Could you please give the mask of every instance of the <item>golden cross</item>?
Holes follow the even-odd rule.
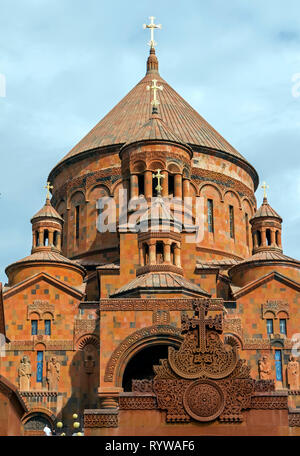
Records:
[[[160,168],[159,170],[158,168],[156,176],[154,173],[153,175],[153,179],[157,178],[158,184],[155,189],[156,189],[158,194],[160,194],[162,189],[161,185],[160,184],[161,179],[164,179],[165,177],[164,175],[160,174]]]
[[[155,107],[156,107],[160,104],[158,100],[157,99],[157,90],[163,90],[163,86],[157,86],[157,80],[155,79],[152,80],[152,84],[150,87],[149,85],[146,87],[148,91],[151,90],[153,90],[153,99],[151,102],[151,104]]]
[[[267,185],[265,181],[264,181],[262,186],[260,187],[264,189],[264,198],[268,197],[267,196],[266,189],[269,189],[269,185]]]
[[[52,190],[54,188],[51,184],[50,186],[50,182],[47,182],[47,185],[43,187],[48,190],[47,191],[46,199],[50,199],[50,190]]]
[[[149,18],[151,22],[148,25],[144,24],[143,27],[145,30],[146,28],[150,29],[151,34],[151,38],[148,44],[151,48],[156,48],[154,47],[158,44],[154,41],[154,29],[160,29],[162,28],[161,24],[158,25],[154,24],[154,19],[156,18],[152,16],[150,17]]]

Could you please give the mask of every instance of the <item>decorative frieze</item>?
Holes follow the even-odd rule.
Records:
[[[289,304],[287,301],[279,300],[267,300],[266,303],[262,303],[262,318],[264,318],[266,312],[271,312],[273,313],[275,318],[277,318],[277,314],[282,311],[286,312],[289,317]]]
[[[223,332],[226,333],[232,333],[242,336],[242,328],[241,319],[239,318],[228,318],[223,320]]]
[[[157,400],[154,394],[152,397],[151,395],[145,396],[129,396],[123,395],[125,396],[120,396],[120,409],[123,410],[151,410],[156,409],[158,408],[157,404]]]
[[[50,303],[46,300],[34,300],[33,303],[29,304],[27,307],[27,319],[31,318],[30,317],[30,314],[34,312],[38,313],[41,319],[44,313],[50,313],[54,315],[55,308],[54,304]]]
[[[252,396],[251,401],[251,409],[288,409],[288,397],[287,393],[280,393],[273,392],[269,393],[256,393]]]
[[[193,310],[193,303],[196,300],[192,298],[164,299],[136,299],[100,299],[100,311],[144,311],[165,310],[174,311]],[[209,301],[209,310],[214,311],[223,310],[223,299],[205,299],[205,301]],[[200,299],[196,301],[202,301]]]
[[[104,410],[99,409],[97,410],[86,410],[84,413],[84,428],[103,428],[118,427],[118,411]]]

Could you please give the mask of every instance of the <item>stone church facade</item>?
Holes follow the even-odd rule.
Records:
[[[293,350],[297,344],[300,320],[300,262],[284,254],[281,240],[282,220],[265,197],[258,208],[255,195],[259,181],[255,168],[198,114],[160,75],[155,49],[151,46],[146,75],[51,171],[48,180],[51,184],[52,196],[32,219],[32,249],[29,256],[6,267],[8,282],[1,290],[1,301],[6,334],[5,355],[1,358],[0,374],[16,387],[27,409],[22,419],[25,435],[37,435],[47,422],[53,428],[60,419],[68,426],[73,413],[78,413],[84,421],[85,433],[92,435],[129,435],[134,431],[138,435],[249,434],[297,434],[300,420],[299,362]],[[123,193],[132,203],[142,197],[150,208],[154,197],[160,209],[154,229],[132,230],[129,223],[118,223]],[[116,229],[100,232],[97,223],[101,211],[97,202],[102,198],[113,199],[117,213]],[[170,226],[164,226],[167,199],[182,201],[187,198],[189,203],[186,226],[179,230],[178,225],[182,209],[172,209]],[[194,242],[190,241],[197,219],[202,223],[202,236]],[[139,228],[143,223],[140,214],[133,224]],[[241,392],[230,402],[231,389]],[[129,216],[134,214],[135,202],[129,209]],[[201,202],[199,219],[197,200]]]

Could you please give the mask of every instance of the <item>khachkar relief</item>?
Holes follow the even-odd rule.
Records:
[[[166,422],[188,422],[192,419],[202,422],[212,421],[216,419],[223,421],[243,421],[242,410],[250,407],[255,381],[250,378],[250,368],[238,356],[237,347],[230,338],[225,344],[221,339],[223,318],[221,314],[208,317],[209,301],[200,303],[194,303],[194,310],[195,314],[193,318],[183,317],[182,322],[182,332],[184,339],[178,351],[169,346],[168,359],[161,360],[159,366],[153,366],[156,375],[153,381],[153,390],[157,397],[158,407],[167,410]]]
[[[299,364],[296,358],[297,357],[295,357],[291,355],[287,367],[287,379],[289,387],[289,389],[294,391],[299,390]]]
[[[22,391],[29,391],[30,389],[30,383],[32,372],[31,364],[29,359],[26,355],[21,359],[20,364],[18,369],[19,383],[19,390]]]
[[[58,389],[58,384],[60,376],[60,364],[57,360],[55,356],[51,357],[47,364],[47,376],[48,390],[51,391],[57,391]]]

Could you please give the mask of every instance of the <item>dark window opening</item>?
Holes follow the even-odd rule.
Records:
[[[279,233],[277,230],[275,234],[276,245],[279,246]]]
[[[49,244],[49,234],[48,230],[44,230],[44,240],[43,244],[44,246],[48,246]]]
[[[144,265],[150,264],[149,263],[149,245],[145,243],[143,245],[143,251],[144,261]]]
[[[173,243],[171,246],[171,263],[175,265],[175,252],[176,244]]]
[[[266,237],[267,245],[270,246],[271,244],[271,233],[270,229],[267,229],[266,232]]]
[[[168,192],[169,196],[174,196],[174,191],[175,187],[174,180],[174,175],[170,174],[168,176]]]
[[[156,245],[156,263],[159,264],[163,263],[164,259],[164,247],[163,242],[157,242]]]
[[[159,365],[159,360],[164,359],[168,357],[168,345],[154,345],[141,350],[132,358],[131,358],[126,367],[124,372],[122,385],[125,392],[132,391],[132,380],[143,380],[141,379],[151,380],[154,378],[155,374],[153,370],[153,365]]]
[[[138,177],[138,194],[140,195],[144,195],[145,193],[144,176],[144,174],[139,174]]]
[[[257,241],[257,245],[260,246],[261,246],[262,242],[261,233],[260,231],[256,231]]]
[[[36,236],[36,246],[39,246],[39,241],[40,243],[39,237],[39,233],[37,230],[35,234]]]
[[[79,205],[75,207],[75,235],[77,241],[79,239],[80,225],[80,207]]]
[[[58,232],[56,231],[54,231],[53,238],[53,244],[56,248],[57,247],[58,239]]]
[[[213,205],[213,200],[209,199],[207,201],[207,216],[208,228],[208,232],[214,233],[214,222]]]
[[[230,205],[229,208],[229,215],[230,231],[230,237],[233,238],[235,237],[234,228],[234,207]]]
[[[249,248],[249,217],[247,213],[245,215],[245,220],[246,236],[246,243]]]

